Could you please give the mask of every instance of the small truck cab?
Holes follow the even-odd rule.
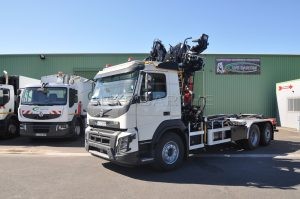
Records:
[[[85,78],[73,75],[66,75],[62,73],[58,73],[57,75],[52,75],[41,77],[41,83],[37,84],[32,84],[25,87],[22,94],[18,114],[19,119],[21,123],[20,126],[20,133],[22,136],[35,137],[78,137],[84,133],[84,129],[86,125],[86,121],[87,105],[92,92],[93,82]]]

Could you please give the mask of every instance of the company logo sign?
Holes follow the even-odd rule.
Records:
[[[38,111],[39,109],[39,107],[35,107],[31,109],[34,111]]]
[[[102,109],[100,109],[99,114],[100,117],[103,117],[104,113],[104,110]]]
[[[261,70],[261,66],[260,59],[216,59],[216,74],[260,74]]]
[[[39,112],[39,117],[43,117],[44,113],[43,115],[43,112]]]

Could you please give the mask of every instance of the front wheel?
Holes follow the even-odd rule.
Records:
[[[74,137],[81,137],[79,136],[83,135],[83,130],[81,122],[80,123],[79,119],[76,119],[74,122],[73,127],[73,131]]]
[[[6,131],[7,136],[15,136],[19,135],[19,126],[17,121],[15,120],[17,119],[10,119],[8,122],[8,123]]]
[[[181,139],[177,134],[173,133],[169,133],[165,135],[164,135],[157,145],[155,149],[155,167],[161,170],[169,170],[174,169],[181,165],[183,161],[184,155],[184,147],[183,143]]]

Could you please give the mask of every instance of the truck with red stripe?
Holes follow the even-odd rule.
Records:
[[[22,136],[35,137],[78,137],[83,135],[86,123],[86,118],[87,112],[86,110],[93,87],[93,82],[86,78],[74,75],[69,75],[59,72],[58,74],[41,77],[41,83],[37,84],[32,84],[25,87],[21,97],[21,100],[18,113],[18,117],[20,121],[20,133]]]
[[[27,84],[32,83],[37,83],[41,81],[39,80],[23,76],[9,76],[7,72],[3,70],[4,74],[0,79],[0,137],[18,136],[19,132],[19,123],[17,115],[17,111],[19,103],[18,96],[18,95],[21,90],[21,88]]]

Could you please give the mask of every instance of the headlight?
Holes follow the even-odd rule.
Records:
[[[65,130],[69,128],[68,124],[59,124],[61,125],[57,125],[57,130]]]
[[[136,136],[134,133],[133,135],[129,135],[129,136],[122,137],[118,139],[117,152],[126,152],[131,150],[131,148],[129,148],[129,144],[133,141],[132,140],[136,138]]]
[[[26,132],[27,128],[26,130],[26,124],[20,124],[20,129],[25,130]]]

